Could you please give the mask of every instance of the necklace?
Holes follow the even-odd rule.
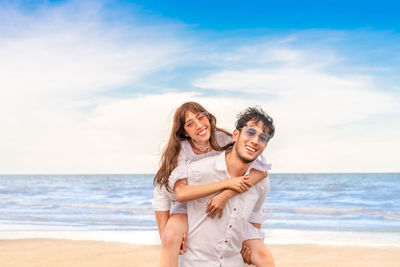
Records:
[[[210,148],[210,144],[209,142],[205,145],[202,146],[195,143],[194,139],[192,139],[192,141],[195,147],[199,149],[203,154]]]

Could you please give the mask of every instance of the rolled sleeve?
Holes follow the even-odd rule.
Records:
[[[190,146],[187,141],[182,141],[181,144],[181,150],[178,157],[177,167],[173,170],[168,179],[168,184],[172,191],[174,189],[175,184],[178,180],[182,179],[187,178],[188,174],[187,175],[187,170],[189,162],[188,153],[189,153],[188,149],[191,149]],[[176,198],[173,199],[176,200]]]
[[[259,170],[260,171],[265,172],[271,169],[271,164],[268,163],[265,158],[262,154],[260,154],[253,163],[251,167],[253,169]]]
[[[173,190],[175,186],[175,184],[178,180],[187,178],[188,176],[188,166],[186,165],[181,165],[177,167],[176,167],[171,174],[168,179],[169,187]]]
[[[191,152],[188,150],[192,149],[190,148],[190,144],[186,141],[181,141],[181,150],[178,156],[177,162],[177,166],[184,165],[186,165],[189,161],[189,159],[188,154]]]
[[[223,147],[229,144],[230,143],[232,143],[232,137],[228,135],[223,132],[219,131],[217,131],[216,134],[217,142],[219,146]]]
[[[262,224],[265,220],[266,218],[263,213],[263,205],[268,193],[270,187],[270,183],[268,178],[266,178],[259,182],[259,185],[256,186],[260,187],[257,189],[262,191],[259,198],[256,203],[252,212],[248,220],[248,221],[253,223]]]
[[[155,211],[166,211],[170,210],[171,204],[171,198],[167,194],[165,187],[161,188],[160,187],[158,184],[154,189],[153,192],[153,203],[152,203],[154,212]]]
[[[257,211],[253,211],[248,221],[252,223],[262,224],[265,220],[265,215],[264,217],[263,213],[262,209],[261,209]]]

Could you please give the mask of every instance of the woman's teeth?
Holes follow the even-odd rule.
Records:
[[[202,136],[206,134],[207,132],[207,128],[203,128],[205,129],[201,130],[198,134]]]

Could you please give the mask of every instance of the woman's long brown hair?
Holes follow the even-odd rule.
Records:
[[[184,127],[186,114],[189,111],[196,114],[202,112],[207,112],[210,123],[210,145],[214,150],[221,151],[226,148],[218,145],[216,135],[216,131],[220,131],[229,136],[232,136],[229,132],[223,129],[216,127],[216,120],[215,116],[210,113],[203,107],[199,104],[195,102],[187,102],[183,104],[175,111],[172,129],[168,142],[163,151],[160,162],[160,168],[157,173],[153,181],[154,185],[165,186],[168,191],[172,191],[168,184],[168,179],[171,173],[177,166],[177,162],[179,154],[181,150],[181,141],[191,139],[186,133]]]

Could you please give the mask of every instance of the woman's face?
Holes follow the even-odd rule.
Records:
[[[208,141],[209,141],[210,137],[211,126],[209,120],[208,115],[206,112],[194,113],[190,111],[189,110],[186,114],[185,119],[185,123],[184,128],[186,132],[189,136],[192,139],[197,143],[204,143]]]

